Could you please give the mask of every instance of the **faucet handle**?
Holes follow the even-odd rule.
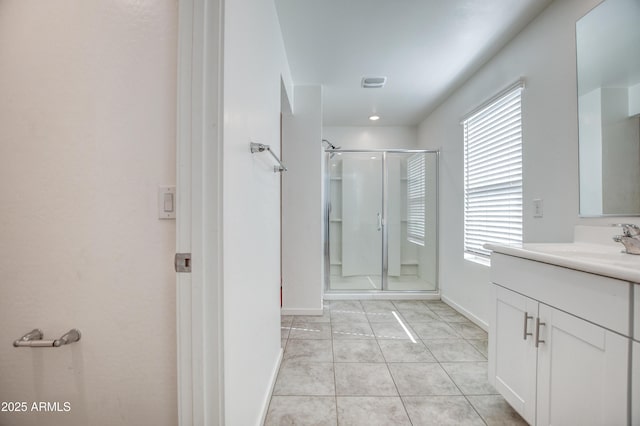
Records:
[[[632,224],[627,224],[622,223],[618,224],[612,224],[612,226],[621,227],[623,228],[623,232],[624,236],[629,237],[635,237],[640,235],[640,228],[638,225]]]

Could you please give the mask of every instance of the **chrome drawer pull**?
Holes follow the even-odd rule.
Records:
[[[545,343],[545,341],[539,339],[540,333],[540,326],[544,326],[547,324],[543,322],[542,321],[541,323],[539,318],[536,318],[536,328],[535,345],[536,349],[539,345],[539,343]]]
[[[527,312],[525,310],[524,315],[524,325],[523,330],[524,328],[523,335],[523,339],[526,340],[527,338],[527,336],[531,336],[534,334],[532,333],[528,333],[527,330],[527,323],[529,319],[533,319],[533,316],[529,316]]]

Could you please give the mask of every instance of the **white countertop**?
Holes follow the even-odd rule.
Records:
[[[495,252],[550,264],[636,283],[640,283],[640,255],[621,253],[622,245],[616,246],[609,244],[600,244],[585,242],[575,242],[573,243],[538,243],[524,244],[519,247],[490,244],[484,244],[485,248]]]

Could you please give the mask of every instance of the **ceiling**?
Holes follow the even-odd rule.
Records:
[[[375,113],[382,117],[375,125],[387,126],[400,125],[416,125],[543,10],[552,0],[275,0],[285,46],[294,83],[298,85],[323,85],[323,122],[329,126],[352,126],[373,125],[367,118]],[[361,79],[366,76],[384,76],[388,78],[386,86],[380,89],[361,89]]]

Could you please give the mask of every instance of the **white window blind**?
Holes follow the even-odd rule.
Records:
[[[464,249],[466,253],[488,257],[489,252],[482,247],[486,243],[513,244],[522,244],[522,151],[521,98],[522,86],[518,85],[467,118],[463,121],[464,133],[465,212],[464,217]]]
[[[424,246],[425,234],[425,190],[425,154],[415,154],[407,159],[407,237],[410,242]]]

